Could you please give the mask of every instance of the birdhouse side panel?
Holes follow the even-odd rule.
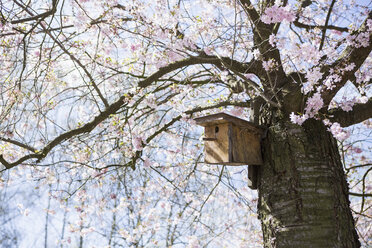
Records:
[[[233,135],[232,140],[232,151],[233,161],[237,163],[244,163],[250,165],[260,165],[263,163],[262,160],[261,152],[260,137],[257,133],[253,132],[248,128],[240,127],[234,125],[232,135]]]
[[[229,123],[222,123],[224,124],[213,125],[205,127],[205,162],[211,164],[216,164],[229,162],[229,141],[228,137]]]

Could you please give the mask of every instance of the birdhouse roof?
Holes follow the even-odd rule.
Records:
[[[250,130],[261,133],[262,129],[257,125],[253,123],[237,117],[224,113],[216,113],[218,114],[214,114],[196,118],[194,119],[198,125],[206,127],[207,126],[226,123],[232,123],[238,126],[250,129]]]

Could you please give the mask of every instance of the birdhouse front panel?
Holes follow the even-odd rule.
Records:
[[[228,136],[229,130],[229,123],[223,123],[221,124],[215,124],[205,127],[205,139],[204,137],[205,145],[205,162],[212,164],[218,164],[225,163],[229,162],[229,140]]]

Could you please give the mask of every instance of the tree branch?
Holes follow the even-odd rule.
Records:
[[[268,73],[265,71],[256,72],[256,73],[263,83],[267,82],[269,83],[273,78],[277,79],[278,84],[275,85],[275,87],[280,88],[286,83],[288,79],[284,70],[282,64],[280,53],[277,48],[272,46],[269,42],[269,38],[271,34],[275,34],[279,31],[280,23],[272,24],[267,24],[261,21],[261,16],[257,11],[252,4],[250,0],[240,0],[241,4],[252,24],[254,47],[258,48],[263,58],[262,60],[268,61],[273,58],[278,64],[279,66],[277,67],[275,72]],[[266,1],[266,7],[272,6],[274,3],[274,1]],[[271,84],[267,86],[274,90]],[[284,1],[284,5],[286,5],[288,1]]]
[[[0,140],[10,143],[23,148],[28,150],[32,152],[34,152],[38,150],[36,149],[35,148],[28,145],[22,143],[18,141],[7,138],[0,137]]]
[[[247,79],[246,77],[239,72],[234,70],[235,69],[231,67],[230,68],[228,64],[224,64],[225,66],[226,67],[233,72],[257,92],[257,94],[261,97],[268,103],[275,107],[279,108],[281,107],[279,101],[278,103],[274,102],[267,96],[264,93],[255,82],[252,81]]]
[[[330,119],[333,122],[338,122],[343,127],[347,127],[361,122],[370,118],[372,118],[372,98],[370,98],[367,103],[363,104],[358,104],[354,105],[352,110],[348,112],[338,108],[329,110],[328,113],[331,116]]]
[[[38,162],[47,156],[50,151],[55,147],[65,141],[69,139],[84,133],[88,133],[92,131],[95,127],[108,118],[111,114],[115,114],[124,104],[125,96],[122,96],[115,102],[109,106],[106,110],[95,117],[92,121],[87,123],[81,127],[66,132],[58,136],[53,140],[46,145],[42,150],[36,152],[36,149],[33,150],[34,153],[26,155],[14,162],[10,163],[6,160],[4,158],[2,154],[0,154],[0,163],[4,165],[6,169],[10,169],[30,159],[37,159],[37,163]],[[227,102],[222,102],[215,105],[203,107],[198,107],[191,110],[184,112],[187,114],[191,114],[205,110],[210,109],[217,108],[223,106],[233,105],[240,106],[247,106],[247,103],[234,102],[226,101]],[[149,142],[159,134],[165,130],[177,121],[182,118],[181,114],[173,119],[147,139],[146,142]],[[146,81],[150,84],[153,83],[150,81]],[[157,80],[154,77],[153,80]]]
[[[261,21],[259,19],[260,17],[256,10],[251,3],[250,0],[240,0],[240,2],[244,10],[252,22],[256,25]]]
[[[144,88],[148,86],[153,82],[159,80],[163,76],[171,72],[182,68],[186,66],[201,64],[213,64],[219,66],[225,67],[225,64],[231,65],[231,67],[238,71],[242,73],[249,73],[247,72],[253,73],[264,70],[261,65],[261,64],[255,61],[252,61],[248,63],[242,63],[238,61],[225,57],[219,58],[216,56],[206,56],[208,55],[202,56],[189,57],[183,60],[171,63],[166,66],[162,67],[156,72],[151,75],[138,83],[138,87]]]
[[[330,6],[326,19],[325,24],[323,28],[321,42],[320,41],[319,51],[322,50],[324,43],[325,38],[328,24],[332,10],[334,5],[336,1],[337,0],[333,0]]]
[[[334,84],[334,89],[330,90],[323,91],[322,96],[325,106],[328,106],[333,98],[337,93],[345,84],[348,80],[352,80],[355,76],[355,72],[360,68],[371,52],[372,48],[372,32],[369,32],[369,42],[368,46],[364,47],[362,46],[357,48],[351,45],[347,46],[340,56],[340,58],[330,65],[327,65],[321,68],[321,72],[324,72],[323,76],[322,81],[325,81],[330,74],[331,69],[336,72],[344,66],[349,65],[352,63],[355,65],[353,69],[349,71],[344,71],[340,76],[342,77],[340,81]],[[364,32],[368,32],[367,20],[372,18],[372,11],[370,11],[367,17],[362,25],[361,25],[360,29],[352,34],[356,36]]]
[[[332,25],[322,26],[324,25],[312,25],[300,23],[300,22],[296,20],[293,23],[296,27],[308,29],[313,29],[317,28],[322,29],[336,30],[342,32],[348,32],[349,30],[348,28],[344,27],[340,27]]]
[[[361,168],[369,166],[372,166],[372,163],[367,163],[365,164],[361,164],[353,166],[351,166],[347,168],[344,169],[347,171],[354,169]]]
[[[63,51],[67,55],[75,62],[81,67],[90,80],[90,82],[97,93],[100,99],[101,99],[107,109],[109,106],[108,101],[106,100],[98,87],[95,82],[92,75],[89,72],[86,67],[82,64],[80,60],[79,60],[65,48],[63,44],[55,37],[52,34],[46,26],[42,23],[40,23],[40,24],[42,28],[45,32]],[[35,17],[35,16],[31,11],[26,8],[24,8],[25,11],[32,16]],[[53,0],[53,8],[56,8],[57,4],[57,0]],[[19,6],[24,7],[19,3],[16,2],[18,1],[15,1]]]
[[[372,197],[372,194],[363,194],[359,193],[349,192],[348,194],[353,196],[366,197]]]
[[[72,61],[76,62],[79,66],[85,73],[88,77],[93,87],[104,104],[107,109],[109,106],[107,99],[105,98],[95,82],[94,78],[93,77],[87,69],[81,62],[80,60],[76,58],[73,54],[69,52],[59,40],[53,36],[51,32],[48,31],[47,27],[45,27],[42,23],[41,25],[43,29],[54,42],[62,49],[65,54],[69,56]]]
[[[125,104],[124,101],[126,97],[122,96],[115,102],[98,115],[90,122],[87,123],[81,127],[66,132],[58,136],[44,147],[42,150],[22,157],[16,161],[12,163],[10,163],[4,159],[1,153],[0,156],[0,162],[4,165],[6,169],[12,168],[22,163],[27,160],[35,158],[39,161],[46,157],[49,152],[56,146],[60,144],[64,141],[81,134],[90,132],[99,124],[108,118],[112,114],[113,114],[117,111]]]
[[[56,14],[55,13],[57,9],[57,0],[53,0],[52,3],[52,9],[49,10],[41,14],[35,15],[33,15],[30,17],[18,20],[12,21],[11,20],[11,24],[15,24],[27,22],[36,20],[41,19],[45,19],[45,18],[54,14]],[[18,1],[14,1],[17,5],[23,8],[28,12],[24,6],[20,3]]]

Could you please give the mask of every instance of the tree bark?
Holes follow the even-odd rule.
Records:
[[[259,168],[258,185],[259,195],[258,210],[262,225],[264,241],[264,247],[270,248],[287,247],[314,247],[318,248],[343,247],[348,248],[361,247],[355,228],[348,197],[348,188],[336,141],[320,121],[309,120],[302,126],[295,125],[287,121],[282,121],[269,127],[266,137],[263,141],[262,147],[264,160],[264,165]]]

